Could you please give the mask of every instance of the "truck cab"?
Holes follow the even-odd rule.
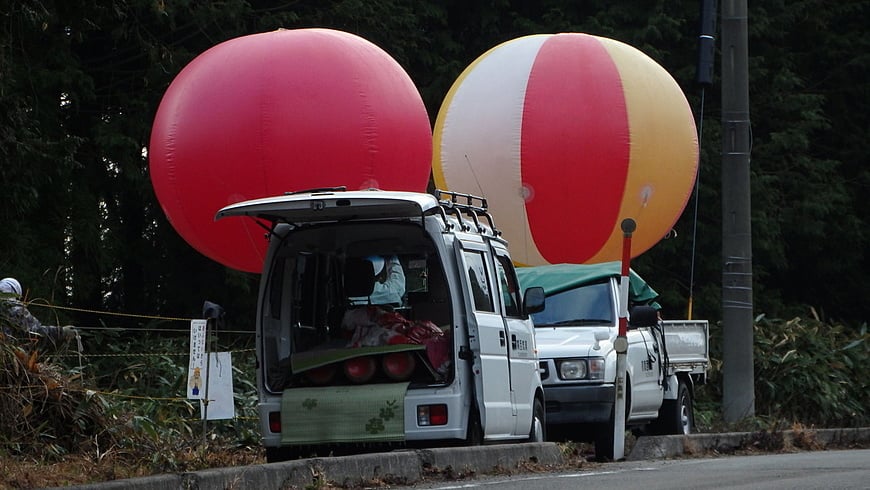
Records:
[[[243,202],[219,210],[216,219],[244,215],[263,222],[269,244],[260,283],[256,329],[258,403],[264,444],[270,461],[379,447],[534,440],[544,440],[545,416],[533,327],[529,315],[543,307],[543,289],[520,290],[507,247],[487,211],[485,199],[454,193],[431,194],[377,190],[349,191],[333,187]]]

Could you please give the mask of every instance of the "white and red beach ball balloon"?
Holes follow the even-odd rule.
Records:
[[[264,230],[249,219],[213,220],[218,209],[231,203],[310,188],[345,186],[349,189],[376,188],[425,192],[431,168],[431,130],[428,114],[417,89],[403,68],[381,48],[356,35],[329,29],[297,29],[255,34],[228,40],[199,55],[178,74],[163,97],[153,124],[149,152],[151,180],[162,209],[177,232],[199,252],[229,267],[250,272],[260,272],[266,249]]]
[[[454,83],[442,105],[433,132],[433,175],[436,187],[485,196],[498,225],[509,242],[515,261],[522,266],[552,263],[594,263],[621,259],[623,236],[620,225],[624,218],[633,218],[638,224],[632,240],[632,257],[646,251],[668,233],[684,209],[694,184],[698,162],[698,143],[692,112],[680,87],[662,67],[639,50],[615,40],[578,33],[524,36],[496,46],[474,61]]]

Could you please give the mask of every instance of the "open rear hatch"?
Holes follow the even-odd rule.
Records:
[[[217,212],[215,220],[231,216],[249,216],[276,222],[299,223],[310,223],[344,221],[363,219],[406,218],[420,217],[431,209],[437,207],[438,203],[433,195],[396,191],[363,190],[361,191],[331,191],[290,194],[241,202],[227,206]]]

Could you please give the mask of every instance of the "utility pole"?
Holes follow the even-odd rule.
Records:
[[[723,246],[722,293],[723,315],[723,416],[726,422],[735,422],[755,415],[753,349],[753,320],[750,172],[751,131],[749,113],[748,72],[748,35],[747,0],[721,0],[722,132],[722,235]]]

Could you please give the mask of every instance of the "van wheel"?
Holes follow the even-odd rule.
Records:
[[[470,446],[477,446],[482,445],[484,437],[479,415],[476,409],[472,409],[469,413],[469,418],[465,443]]]
[[[545,413],[543,405],[539,398],[535,398],[533,408],[533,413],[528,442],[543,442],[546,440],[545,417]]]
[[[293,447],[265,447],[265,454],[267,463],[271,463],[299,459],[301,452],[299,448]]]

